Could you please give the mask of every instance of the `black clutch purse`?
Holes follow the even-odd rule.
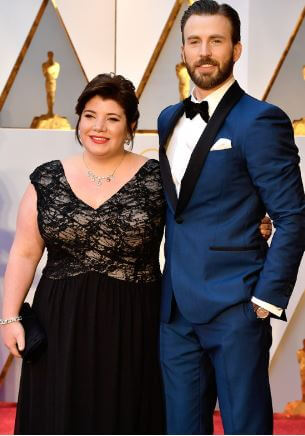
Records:
[[[31,307],[29,303],[24,303],[21,307],[20,314],[22,317],[21,323],[25,331],[25,348],[20,353],[24,361],[30,363],[38,359],[43,352],[47,346],[47,339],[46,334],[37,317]]]

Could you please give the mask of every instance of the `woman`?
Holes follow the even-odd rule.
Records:
[[[159,434],[164,431],[163,409],[158,358],[158,341],[160,286],[159,249],[163,231],[165,206],[162,191],[158,162],[124,150],[124,144],[132,141],[139,117],[137,100],[132,83],[118,75],[100,74],[88,84],[78,100],[76,111],[79,116],[76,131],[77,138],[83,147],[83,152],[61,162],[57,160],[40,165],[30,176],[31,182],[22,200],[18,217],[16,236],[10,255],[6,273],[3,317],[7,319],[16,317],[32,282],[36,267],[46,247],[48,251],[48,259],[34,297],[33,308],[47,332],[48,348],[39,360],[31,364],[23,363],[15,432],[23,434]],[[16,357],[24,347],[24,331],[19,321],[2,326],[4,342]]]
[[[39,166],[30,176],[32,184],[28,187],[20,206],[16,236],[10,255],[5,277],[4,318],[16,316],[31,284],[36,267],[46,246],[48,258],[32,306],[46,330],[48,340],[47,350],[36,363],[23,364],[15,432],[25,434],[117,434],[152,433],[159,434],[163,432],[163,411],[157,350],[160,289],[159,248],[164,226],[164,205],[158,162],[124,150],[124,143],[132,141],[139,117],[138,104],[133,85],[121,76],[101,74],[89,83],[79,98],[76,111],[79,116],[76,132],[84,151],[61,162],[57,160]],[[3,325],[4,342],[17,357],[24,346],[24,333],[20,322]]]

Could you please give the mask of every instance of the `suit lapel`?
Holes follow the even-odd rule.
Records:
[[[167,128],[165,132],[161,136],[160,132],[160,139],[159,158],[161,174],[162,176],[164,189],[170,201],[170,202],[174,212],[177,206],[177,195],[175,186],[173,180],[169,162],[167,156],[166,151],[166,147],[171,134],[180,117],[184,114],[184,107],[182,103],[179,103],[176,110],[174,110],[169,119],[167,123]]]
[[[239,86],[237,82],[235,82],[229,89],[220,102],[198,141],[196,146],[193,151],[183,178],[181,184],[181,188],[179,198],[177,202],[176,213],[175,215],[178,216],[184,210],[188,203],[194,190],[196,184],[202,170],[205,160],[210,149],[219,130],[228,114],[236,103],[237,103],[244,94],[244,91]]]

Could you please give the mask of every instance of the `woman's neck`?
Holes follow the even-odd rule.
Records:
[[[121,152],[113,155],[103,156],[92,155],[85,150],[82,157],[83,158],[83,162],[86,168],[96,173],[111,173],[114,169],[120,165],[125,158],[128,153],[124,150]]]

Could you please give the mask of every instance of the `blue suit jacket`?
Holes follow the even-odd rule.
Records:
[[[184,317],[193,323],[205,323],[230,306],[250,300],[253,295],[260,299],[280,307],[286,308],[295,283],[299,265],[303,254],[305,237],[305,209],[304,194],[299,167],[299,158],[290,121],[286,115],[277,107],[257,100],[244,93],[236,81],[225,95],[207,125],[193,152],[181,184],[180,196],[177,198],[166,154],[166,145],[177,122],[183,113],[183,104],[179,103],[164,109],[157,120],[160,140],[160,165],[167,202],[165,254],[166,260],[164,273],[161,309],[161,320],[169,322],[173,294]],[[273,221],[276,231],[269,248],[259,231],[259,223],[267,211]],[[208,151],[218,138],[230,139],[232,148],[222,150]]]

